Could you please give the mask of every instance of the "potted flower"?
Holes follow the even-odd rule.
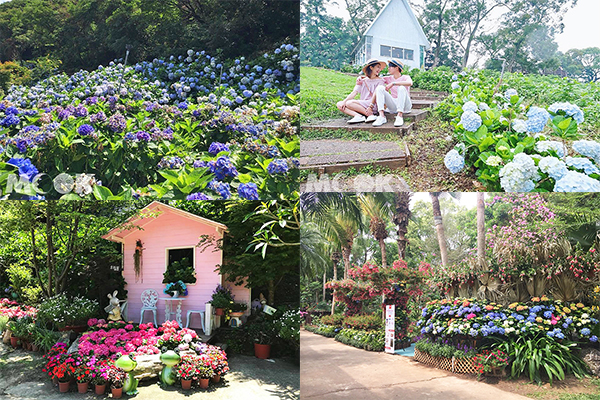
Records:
[[[109,367],[108,366],[107,361],[103,360],[99,361],[94,365],[92,373],[92,378],[91,382],[95,385],[95,393],[98,395],[103,395],[106,391],[106,387],[109,380],[108,371]]]
[[[211,380],[216,383],[220,382],[221,377],[225,375],[229,370],[227,358],[226,354],[220,347],[216,346],[209,346],[205,353],[213,359],[211,365],[213,369],[214,374]]]
[[[265,320],[261,321],[257,321],[249,326],[249,334],[253,337],[255,352],[255,356],[260,359],[267,359],[270,355],[271,344],[276,334],[275,325],[270,321]]]
[[[493,376],[504,376],[505,368],[508,364],[508,358],[507,354],[500,350],[491,351],[489,350],[483,350],[482,352],[474,357],[474,365],[478,374],[478,378],[482,374]]]
[[[244,313],[248,307],[247,304],[234,302],[230,307],[230,316],[233,317],[241,317]]]
[[[197,362],[196,367],[198,375],[199,380],[200,388],[207,389],[209,385],[209,380],[213,377],[214,373],[212,366],[212,357],[207,354],[203,354],[197,358]]]
[[[182,390],[191,390],[191,385],[193,380],[197,379],[198,375],[197,363],[194,355],[183,355],[180,362],[176,367],[175,372],[177,378],[181,380]]]
[[[80,360],[80,365],[76,366],[74,374],[77,384],[78,389],[78,393],[87,393],[89,387],[89,383],[91,379],[91,371],[87,364],[86,360]]]
[[[226,288],[219,284],[212,295],[212,298],[210,302],[213,308],[215,308],[215,315],[224,315],[224,310],[229,308],[233,305],[234,301],[233,296],[230,290]]]
[[[70,383],[74,376],[75,372],[75,360],[71,354],[64,353],[59,356],[56,364],[53,369],[53,375],[57,377],[59,386],[59,391],[64,393],[69,391]]]
[[[121,398],[122,396],[123,387],[126,377],[126,372],[120,368],[113,364],[108,367],[107,372],[108,382],[110,382],[111,390],[113,398]]]
[[[187,287],[183,281],[179,280],[179,281],[168,283],[165,289],[164,288],[164,293],[176,298],[180,295],[187,296],[188,292]]]

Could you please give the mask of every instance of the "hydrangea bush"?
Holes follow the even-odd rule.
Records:
[[[567,146],[567,140],[579,139],[578,127],[585,119],[583,111],[577,105],[567,102],[556,102],[545,108],[526,104],[515,88],[509,88],[503,92],[495,92],[496,80],[484,73],[464,72],[453,76],[452,95],[441,104],[440,109],[447,113],[455,127],[455,137],[459,143],[445,156],[444,163],[452,173],[458,173],[465,167],[474,169],[478,178],[489,191],[525,192],[535,191],[592,192],[600,191],[599,157],[600,143],[588,140],[575,140]],[[556,136],[559,140],[552,140],[551,135]]]
[[[297,138],[299,115],[296,96],[299,90],[298,49],[287,43],[253,62],[245,59],[220,60],[203,52],[189,51],[183,56],[158,59],[129,66],[114,62],[90,72],[81,71],[69,76],[63,74],[50,77],[30,87],[13,85],[0,104],[0,189],[6,198],[67,198],[126,199],[142,196],[187,199],[270,198],[295,195],[298,169],[299,142]]]

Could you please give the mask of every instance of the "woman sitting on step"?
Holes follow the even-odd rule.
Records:
[[[410,99],[410,88],[413,83],[410,76],[402,75],[403,65],[398,59],[393,59],[388,62],[388,67],[390,75],[384,77],[385,86],[380,86],[376,87],[375,94],[371,101],[379,111],[379,115],[374,121],[373,126],[380,126],[388,122],[384,110],[397,114],[394,124],[395,128],[403,125],[403,113],[409,112],[412,108],[412,103]]]
[[[344,113],[353,117],[347,122],[351,124],[365,122],[371,122],[377,120],[374,114],[376,107],[372,101],[376,88],[385,84],[384,80],[378,75],[385,67],[387,63],[374,59],[370,59],[362,69],[365,76],[357,78],[356,84],[353,90],[344,100],[337,103],[337,108]],[[360,94],[360,100],[355,100],[356,94]]]

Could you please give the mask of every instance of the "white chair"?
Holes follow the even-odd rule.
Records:
[[[190,310],[187,312],[186,323],[186,328],[188,328],[190,323],[190,318],[192,314],[196,313],[200,315],[201,319],[201,325],[203,332],[206,332],[205,327],[205,311],[195,310]]]
[[[140,323],[141,324],[143,323],[144,311],[152,311],[154,319],[154,323],[155,327],[158,327],[157,320],[157,307],[156,305],[158,301],[158,292],[152,289],[148,289],[143,292],[141,296],[142,304]]]

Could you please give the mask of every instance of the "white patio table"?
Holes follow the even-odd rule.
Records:
[[[180,327],[183,327],[182,320],[182,315],[181,310],[182,302],[187,299],[184,297],[170,297],[166,298],[159,298],[165,301],[165,322],[171,320],[171,313],[175,313],[175,317]],[[173,310],[173,304],[174,300],[178,302],[176,309],[176,311]]]

